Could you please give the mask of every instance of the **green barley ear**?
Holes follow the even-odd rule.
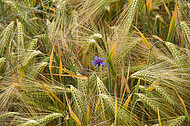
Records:
[[[34,68],[31,73],[32,77],[36,78],[38,76],[38,72],[39,74],[47,65],[48,67],[48,63],[46,62],[42,62]]]
[[[184,121],[186,117],[187,116],[179,116],[179,117],[175,119],[169,120],[167,124],[163,125],[166,126],[181,126]]]
[[[121,61],[122,60],[124,56],[128,55],[135,47],[136,46],[141,42],[141,39],[140,38],[136,38],[132,41],[134,42],[129,42],[128,40],[124,46],[123,44],[123,48],[120,50],[119,51],[119,52],[115,61]]]
[[[21,126],[39,126],[39,123],[37,121],[33,120],[30,120],[25,123],[18,125]]]
[[[44,125],[50,122],[51,121],[52,121],[57,118],[59,117],[63,117],[63,115],[59,113],[54,113],[50,114],[46,116],[41,119],[37,120],[38,124],[40,125]]]
[[[83,93],[81,94],[85,94],[86,96],[87,92],[87,89],[88,81],[80,78],[77,78],[78,89]],[[82,75],[79,73],[77,73],[77,75]]]
[[[25,67],[28,67],[30,62],[38,55],[43,54],[39,51],[35,51],[31,53],[30,54],[29,56],[25,56],[25,58],[22,64],[24,68]]]
[[[7,28],[3,30],[0,36],[1,36],[0,45],[1,45],[0,48],[0,54],[3,54],[7,46],[7,44],[8,46],[12,37],[14,25],[14,21],[13,21],[6,27]]]
[[[24,39],[22,26],[21,22],[18,22],[17,25],[17,45],[19,49],[24,49]]]
[[[187,44],[186,42],[185,46],[189,47],[190,39],[190,28],[187,23],[188,22],[182,21],[180,24],[184,32],[187,39]]]
[[[83,101],[83,99],[81,95],[81,92],[74,87],[75,86],[70,85],[71,94],[72,94],[75,104],[76,102],[77,110],[80,112],[78,113],[82,113],[82,112],[84,109],[84,105],[82,101]]]
[[[8,0],[1,0],[2,2],[6,4],[10,7],[12,8],[12,11],[13,9],[16,14],[17,12],[17,16],[20,17],[21,20],[25,20],[25,18],[22,14],[20,10],[18,8],[18,3],[17,5],[16,1]]]
[[[1,58],[0,59],[0,74],[4,66],[6,60],[7,59],[3,57]]]
[[[0,120],[6,118],[12,117],[14,115],[21,115],[17,112],[8,112],[0,114]]]
[[[97,75],[97,83],[98,93],[101,94],[108,94],[107,88],[106,88],[104,84]]]
[[[176,45],[170,42],[167,42],[165,43],[166,45],[170,51],[174,59],[174,60],[176,67],[185,67],[185,63],[181,57],[183,57],[179,54],[181,54],[179,50]]]
[[[138,1],[139,0],[131,0],[128,6],[125,6],[125,7],[122,13],[121,14],[120,18],[119,18],[117,23],[116,24],[116,25],[120,26],[116,28],[116,34],[118,34],[119,31],[119,34],[122,34],[118,36],[118,35],[114,35],[119,37],[121,38],[122,36],[122,39],[125,38],[126,34],[127,35],[133,20],[135,13]]]
[[[29,47],[28,46],[27,50],[35,50],[37,43],[38,39],[35,39],[31,41]]]
[[[161,86],[155,85],[154,86],[154,87],[156,90],[162,97],[163,98],[169,103],[172,105],[176,104],[175,103],[175,102],[171,97],[166,91],[167,90],[164,90]]]
[[[141,93],[137,93],[137,94],[139,97],[138,101],[141,101],[142,102],[151,108],[153,109],[151,110],[155,110],[153,111],[157,112],[157,104],[152,100],[148,97]]]

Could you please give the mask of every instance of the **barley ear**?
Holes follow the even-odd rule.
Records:
[[[84,109],[84,105],[82,101],[83,101],[81,94],[81,92],[75,88],[75,87],[71,85],[70,87],[71,93],[74,99],[75,104],[76,102],[77,109],[81,114]]]
[[[13,116],[14,115],[19,115],[19,113],[17,112],[8,112],[0,114],[0,119],[8,118]]]
[[[32,76],[32,77],[36,78],[38,76],[38,72],[39,74],[42,70],[43,72],[43,70],[47,65],[48,67],[48,63],[47,62],[43,62],[41,63],[34,68],[31,74]]]
[[[18,125],[21,126],[39,126],[39,123],[37,121],[33,120],[30,120],[25,123]]]
[[[13,21],[6,27],[7,28],[3,30],[1,35],[0,36],[2,37],[0,41],[0,46],[1,44],[0,49],[0,54],[3,54],[7,46],[8,45],[9,45],[13,32],[14,25],[14,21]]]
[[[19,49],[24,49],[24,39],[22,26],[21,22],[18,22],[17,25],[17,45]]]
[[[6,60],[7,59],[3,57],[1,58],[0,59],[0,74],[4,66]]]
[[[57,118],[60,117],[64,116],[63,115],[59,113],[53,113],[51,114],[50,114],[46,116],[41,119],[37,120],[37,121],[40,125],[44,125],[51,121],[52,121]]]
[[[35,39],[31,41],[29,46],[27,50],[35,50],[35,49],[38,39]]]
[[[181,126],[184,121],[186,117],[187,116],[179,116],[179,117],[175,119],[169,120],[167,124],[163,125],[166,126]]]

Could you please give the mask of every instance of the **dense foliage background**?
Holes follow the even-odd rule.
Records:
[[[71,126],[104,125],[108,126],[113,125],[147,126],[152,125],[179,126],[181,125],[186,126],[190,125],[190,101],[189,97],[190,89],[190,2],[187,0],[0,0],[0,105],[0,124],[11,126],[15,125],[24,126],[44,125],[55,126]],[[95,57],[102,58],[97,60]]]

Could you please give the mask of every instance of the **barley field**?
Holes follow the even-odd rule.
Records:
[[[190,0],[0,0],[0,126],[190,126],[190,21]]]

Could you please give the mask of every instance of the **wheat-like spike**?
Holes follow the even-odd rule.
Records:
[[[37,121],[33,120],[30,119],[30,120],[25,123],[18,125],[21,126],[39,126],[39,123]]]
[[[34,50],[36,47],[38,39],[35,39],[31,41],[29,47],[28,46],[27,50]]]
[[[0,114],[0,119],[8,118],[13,116],[14,115],[19,115],[19,113],[17,112],[8,112]]]
[[[36,69],[33,69],[32,74],[32,75],[35,79],[38,75],[38,73],[39,73],[49,64],[47,62],[43,62],[41,63],[34,68]]]
[[[135,122],[132,122],[134,117],[129,111],[123,109],[118,107],[117,110],[117,117],[120,121],[121,122],[126,125],[136,125]],[[104,103],[109,106],[109,107],[114,114],[115,110],[115,103],[114,99],[110,96],[109,95],[101,94],[100,96],[102,100],[103,98]]]
[[[2,78],[4,77],[0,76],[0,80],[4,79]]]
[[[87,93],[87,89],[88,81],[83,79],[77,78],[78,89],[82,92],[82,94],[86,95]],[[82,75],[79,73],[77,73],[77,75]]]
[[[20,5],[15,2],[17,1],[9,0],[1,0],[1,1],[11,7],[17,15],[22,21],[26,21],[24,15],[23,17],[23,13],[18,9],[19,6]]]
[[[27,101],[27,104],[35,108],[39,108],[39,106],[35,103],[37,102]]]
[[[7,59],[3,57],[1,58],[0,59],[0,74],[2,70],[6,60]]]
[[[105,86],[98,76],[97,77],[97,83],[98,93],[101,94],[108,94],[107,88]]]
[[[45,34],[42,34],[34,36],[36,38],[46,39],[47,35]]]
[[[178,2],[177,11],[179,13],[177,13],[179,20],[183,20],[183,14],[182,13],[184,12],[182,12],[184,8],[184,7],[181,2],[181,1]]]
[[[185,21],[182,21],[180,24],[184,31],[186,35],[188,42],[187,46],[188,44],[189,46],[190,40],[190,28]]]
[[[164,90],[161,86],[155,85],[154,86],[154,87],[156,90],[162,97],[163,98],[172,105],[176,104],[175,103],[175,102],[171,97],[166,91],[167,90]]]
[[[128,33],[130,27],[133,20],[133,18],[135,14],[136,9],[138,1],[139,0],[131,0],[129,4],[123,11],[121,14],[121,16],[118,20],[119,27],[116,28],[116,35],[113,36],[116,36],[125,38],[124,35],[125,37]],[[118,31],[120,35],[121,33],[121,35],[118,36],[117,33],[118,35]]]
[[[136,94],[140,97],[139,98],[138,100],[149,106],[151,108],[156,112],[157,112],[157,106],[155,102],[148,97],[147,98],[144,94],[140,93],[138,93]]]
[[[54,38],[55,36],[55,31],[56,25],[54,21],[50,22],[51,21],[47,20],[47,25],[48,33],[50,36],[50,38]]]
[[[50,114],[46,116],[39,120],[36,121],[41,125],[44,125],[53,120],[59,117],[62,117],[63,115],[59,113],[53,113],[51,114]]]
[[[2,35],[1,33],[2,38],[0,42],[0,46],[1,44],[0,49],[0,54],[3,54],[5,49],[9,43],[11,39],[13,32],[14,25],[14,21],[13,21],[6,27],[7,28],[3,30]]]
[[[117,57],[115,61],[121,61],[123,58],[125,56],[131,52],[134,48],[134,47],[138,45],[139,42],[140,44],[141,40],[140,38],[135,38],[137,39],[132,42],[127,42],[126,45],[125,44],[121,50],[119,50],[119,55],[118,53]]]
[[[24,39],[22,26],[21,22],[18,22],[17,25],[17,45],[19,49],[24,49]]]
[[[31,92],[30,95],[38,100],[43,100],[43,101],[48,99],[49,98],[47,94],[44,92]]]
[[[33,58],[40,54],[43,54],[39,51],[35,51],[31,53],[30,53],[29,57],[28,55],[26,55],[24,60],[22,64],[24,67],[28,67],[29,63],[33,60]]]
[[[63,111],[58,108],[52,106],[48,106],[48,109],[51,111],[58,113],[62,113],[63,115]]]
[[[181,125],[185,119],[187,117],[185,116],[179,116],[178,118],[170,120],[171,121],[167,121],[169,122],[163,126],[181,126]]]
[[[167,42],[165,43],[169,49],[171,53],[174,58],[174,61],[176,65],[176,67],[185,67],[186,66],[182,58],[181,57],[180,52],[177,48],[176,45],[170,42]]]
[[[162,76],[163,77],[162,75],[161,77],[161,73],[157,73],[152,71],[149,71],[145,69],[146,70],[142,70],[134,73],[135,74],[130,75],[135,78],[140,78],[141,76],[141,79],[146,81],[151,82],[155,80],[160,80]]]
[[[83,101],[83,99],[81,95],[81,92],[75,88],[75,87],[71,85],[70,87],[72,96],[73,96],[75,102],[77,107],[78,107],[78,110],[81,114],[84,109],[84,105],[82,101]]]

